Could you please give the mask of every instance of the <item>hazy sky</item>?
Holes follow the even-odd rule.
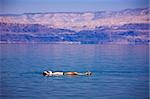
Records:
[[[0,14],[13,14],[28,13],[45,12],[75,12],[92,11],[110,10],[118,10],[130,8],[143,8],[148,7],[149,3],[148,0],[0,0]]]

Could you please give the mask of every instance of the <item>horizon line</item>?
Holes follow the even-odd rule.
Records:
[[[148,7],[139,7],[137,8],[129,8],[117,10],[104,10],[90,11],[86,10],[88,11],[62,11],[58,12],[60,11],[56,12],[58,11],[52,12],[54,11],[46,12],[31,12],[27,13],[29,12],[25,13],[10,13],[4,14],[0,13],[0,16],[15,15],[17,16],[18,15],[31,14],[41,14],[54,13],[87,13],[100,12],[108,12],[106,11],[117,12],[126,10],[130,10],[141,9],[149,9],[150,11],[150,8]]]

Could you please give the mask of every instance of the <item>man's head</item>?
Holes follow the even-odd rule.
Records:
[[[43,74],[45,77],[47,75],[47,71],[44,71]]]
[[[44,71],[43,74],[45,76],[51,76],[52,75],[52,71]]]

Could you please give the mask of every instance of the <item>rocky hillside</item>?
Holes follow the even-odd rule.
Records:
[[[29,13],[18,15],[0,15],[0,27],[1,35],[0,33],[1,38],[0,39],[1,43],[28,43],[32,42],[33,43],[37,42],[50,43],[50,42],[55,43],[109,43],[131,44],[148,44],[149,42],[149,17],[148,19],[149,13],[149,9],[145,8],[141,9],[127,9],[120,11],[107,11],[91,12],[79,13],[75,12],[51,13]]]

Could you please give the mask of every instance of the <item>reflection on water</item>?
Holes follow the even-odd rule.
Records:
[[[1,65],[1,97],[5,99],[11,99],[13,98],[18,99],[22,98],[29,99],[35,98],[65,99],[98,99],[131,99],[147,99],[148,97],[148,46],[140,45],[141,46],[123,45],[80,45],[46,44],[1,44],[1,55],[0,59]],[[56,77],[44,77],[40,74],[45,70],[62,71],[76,71],[80,72],[87,71],[92,71],[94,75],[90,76],[76,76],[72,77],[68,76]]]

